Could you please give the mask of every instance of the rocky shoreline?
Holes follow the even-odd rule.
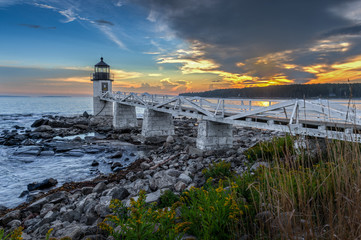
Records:
[[[169,136],[165,141],[161,139],[153,139],[145,143],[152,146],[152,150],[148,150],[144,155],[134,156],[135,161],[127,166],[123,166],[118,163],[112,167],[113,173],[106,175],[100,175],[90,181],[71,183],[66,183],[61,187],[34,195],[30,202],[21,205],[13,209],[0,208],[0,226],[10,231],[20,226],[24,227],[23,239],[42,239],[50,228],[54,229],[52,236],[57,237],[69,236],[73,239],[108,239],[97,226],[110,213],[109,204],[112,199],[119,199],[128,204],[131,197],[136,197],[140,190],[145,190],[147,194],[146,203],[158,201],[164,191],[169,190],[178,193],[193,186],[200,187],[207,181],[202,174],[202,169],[207,168],[211,163],[222,160],[231,163],[232,170],[237,174],[241,174],[249,168],[255,168],[263,163],[257,163],[251,166],[244,155],[243,152],[260,141],[266,141],[281,133],[254,129],[234,128],[234,144],[233,148],[220,151],[201,151],[196,148],[197,123],[195,119],[180,118],[174,120],[175,126],[175,136]],[[19,146],[27,148],[29,154],[55,154],[60,152],[70,154],[77,154],[80,147],[90,152],[95,151],[104,144],[112,150],[109,156],[118,157],[122,153],[116,151],[116,143],[120,141],[141,146],[142,142],[139,128],[123,130],[114,130],[111,126],[111,119],[101,118],[95,118],[84,113],[83,116],[73,117],[47,116],[34,122],[32,131],[15,132],[3,132],[0,136],[0,144],[11,146]],[[76,137],[59,145],[54,142],[54,138],[71,136],[85,134],[85,138]],[[86,136],[90,133],[98,133],[94,136]],[[90,163],[96,167],[98,162]]]

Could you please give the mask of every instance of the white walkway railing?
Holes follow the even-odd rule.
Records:
[[[170,113],[176,116],[183,116],[247,127],[258,128],[286,132],[296,135],[296,134],[330,138],[335,139],[361,142],[361,136],[358,131],[361,130],[361,118],[358,108],[361,104],[357,105],[344,102],[324,100],[279,100],[275,99],[266,101],[261,99],[223,99],[192,97],[164,95],[156,95],[119,92],[107,92],[101,98],[102,100],[115,102],[132,106],[146,108],[158,111]]]

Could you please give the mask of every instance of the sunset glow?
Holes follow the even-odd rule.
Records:
[[[290,3],[288,11],[277,14],[280,8],[275,5],[267,10],[256,8],[252,2],[243,5],[237,2],[227,3],[220,1],[205,1],[195,4],[190,0],[177,4],[162,5],[159,1],[133,1],[108,0],[103,2],[82,0],[73,3],[56,0],[0,1],[0,26],[5,37],[0,39],[0,95],[92,95],[90,78],[94,66],[102,55],[111,68],[111,75],[114,80],[114,90],[170,94],[226,88],[262,87],[271,85],[358,82],[361,80],[361,67],[360,34],[358,26],[359,17],[354,13],[361,5],[350,0],[339,4],[316,1],[311,4],[302,3],[303,8],[297,13]],[[245,13],[252,12],[258,18],[251,21]],[[306,28],[302,20],[306,16],[311,25]],[[232,9],[226,13],[223,8]],[[329,10],[338,8],[337,12]]]

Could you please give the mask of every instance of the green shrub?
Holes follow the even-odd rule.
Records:
[[[195,236],[199,239],[235,239],[235,230],[245,211],[248,211],[248,206],[239,198],[234,190],[238,187],[236,184],[232,183],[230,188],[224,188],[221,180],[217,188],[212,186],[213,185],[207,187],[208,191],[203,188],[192,188],[181,197],[181,202],[184,203],[181,207],[181,219],[185,222],[191,223],[189,233]]]
[[[157,207],[160,208],[171,207],[174,203],[178,202],[180,198],[179,197],[178,195],[174,193],[170,190],[166,190],[161,196],[158,203]]]
[[[6,235],[5,236],[5,231],[4,229],[0,229],[0,240],[20,240],[22,239],[21,235],[22,237],[22,232],[23,228],[21,227],[19,227],[12,232]]]
[[[245,155],[250,162],[254,162],[258,159],[262,159],[264,161],[271,161],[275,159],[279,159],[289,155],[293,153],[294,150],[293,145],[293,140],[291,136],[289,135],[284,136],[286,137],[274,137],[271,141],[265,142],[261,142],[249,149],[244,152]]]
[[[202,170],[202,172],[206,179],[209,179],[210,177],[216,179],[223,179],[232,177],[231,164],[224,161],[221,161],[217,163],[213,163],[206,169]]]
[[[129,216],[129,211],[125,204],[121,201],[118,199],[112,199],[110,203],[110,209],[112,209],[114,215],[118,218],[123,220],[127,220]]]
[[[148,206],[145,201],[146,195],[144,191],[141,191],[137,201],[131,199],[131,206],[128,208],[129,214],[128,218],[119,218],[115,215],[108,216],[103,222],[99,224],[99,227],[107,232],[116,239],[181,239],[184,233],[187,229],[187,224],[178,222],[176,220],[176,216],[175,209],[179,206],[175,203],[171,208],[167,208],[155,210],[153,206]],[[118,209],[118,205],[113,205],[112,208],[115,213],[122,211]]]

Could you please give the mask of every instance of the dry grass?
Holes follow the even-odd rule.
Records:
[[[313,154],[308,154],[311,150],[305,149],[299,153],[297,157],[284,154],[284,158],[275,157],[271,168],[263,169],[258,172],[258,183],[251,185],[259,192],[259,212],[270,211],[274,217],[269,219],[262,227],[261,235],[268,238],[297,239],[301,237],[305,239],[361,239],[361,160],[360,145],[356,143],[350,143],[338,141],[327,142],[326,147],[312,150]]]

